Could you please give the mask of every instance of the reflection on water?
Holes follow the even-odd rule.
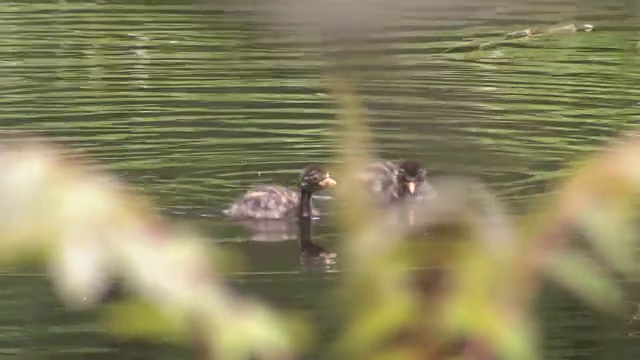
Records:
[[[247,272],[230,275],[240,287],[261,295],[281,306],[310,310],[330,339],[332,325],[326,302],[338,275],[336,266],[308,268],[302,264],[297,224],[280,224],[281,229],[254,228],[222,219],[221,210],[250,186],[266,183],[295,184],[299,170],[311,162],[330,163],[337,141],[330,98],[322,95],[319,66],[312,45],[294,44],[251,29],[242,19],[208,6],[207,10],[190,5],[147,5],[132,0],[126,4],[107,2],[5,3],[0,5],[0,117],[4,127],[39,132],[89,152],[157,201],[167,211],[201,224],[217,241],[245,255]],[[566,162],[593,150],[618,131],[636,128],[640,115],[640,58],[637,51],[640,9],[634,1],[617,0],[605,2],[551,3],[526,8],[492,8],[488,5],[473,5],[473,17],[462,7],[448,14],[447,20],[420,21],[410,18],[375,38],[391,61],[368,67],[361,87],[370,114],[379,156],[386,158],[415,158],[428,166],[428,171],[471,175],[483,179],[518,206],[526,206],[549,181],[564,175],[560,170]],[[60,309],[40,276],[3,276],[1,308],[0,354],[13,355],[21,349],[54,353],[65,359],[84,359],[90,354],[127,359],[177,359],[187,353],[161,347],[111,343],[99,336],[91,314],[71,314]],[[627,334],[636,330],[588,310],[564,293],[551,288],[539,302],[545,333],[545,359],[637,359],[640,351]],[[473,51],[464,44],[502,39],[504,34],[537,25],[553,25],[567,9],[572,9],[577,20],[595,25],[595,31]],[[334,252],[342,242],[330,213],[308,227],[313,244]],[[325,211],[331,201],[317,201]],[[284,241],[261,241],[270,236]]]

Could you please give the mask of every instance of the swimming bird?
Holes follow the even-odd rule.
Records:
[[[320,165],[312,164],[303,169],[301,173],[298,189],[294,190],[281,185],[260,185],[248,191],[232,203],[230,207],[223,212],[227,215],[237,219],[284,219],[297,217],[306,218],[319,216],[318,210],[313,207],[311,200],[312,194],[338,184]]]
[[[433,190],[426,179],[427,171],[423,168],[419,162],[412,160],[403,160],[401,161],[376,161],[366,164],[357,174],[358,178],[365,183],[370,194],[373,195],[375,200],[383,204],[386,204],[409,199],[409,198],[428,197],[433,196]]]

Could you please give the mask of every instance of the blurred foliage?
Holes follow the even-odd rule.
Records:
[[[632,276],[638,272],[636,257],[635,196],[640,188],[640,173],[634,165],[640,154],[640,137],[627,136],[576,169],[571,177],[550,194],[542,212],[536,209],[516,225],[507,206],[486,186],[473,178],[442,176],[431,179],[438,196],[432,199],[375,210],[356,182],[352,169],[371,158],[364,110],[347,81],[333,77],[327,84],[342,110],[343,142],[340,175],[342,187],[338,192],[336,207],[348,240],[341,255],[347,267],[338,304],[347,323],[332,351],[337,358],[398,359],[493,358],[538,359],[536,324],[530,309],[545,274],[587,301],[609,311],[618,311],[622,303],[621,290],[608,271]],[[101,305],[101,297],[114,277],[123,278],[129,294],[135,296],[105,305],[103,324],[118,336],[149,338],[159,341],[187,342],[199,349],[205,358],[244,359],[253,354],[263,358],[290,358],[310,344],[309,327],[295,318],[280,316],[260,303],[237,295],[224,285],[217,269],[209,266],[210,258],[198,235],[154,215],[150,202],[130,192],[122,183],[69,151],[35,140],[12,135],[1,142],[0,157],[4,167],[0,179],[3,217],[0,221],[3,261],[14,263],[35,254],[46,260],[57,293],[70,308],[83,309]],[[572,245],[581,234],[601,261]],[[212,248],[213,258],[220,258],[219,251]]]
[[[5,134],[0,150],[0,161],[3,165],[0,181],[0,196],[3,200],[0,211],[4,215],[0,220],[2,261],[13,263],[33,259],[33,255],[43,255],[56,291],[65,304],[74,309],[84,309],[99,306],[113,279],[123,279],[126,292],[145,301],[111,306],[109,314],[119,316],[110,319],[109,328],[124,335],[156,337],[165,330],[164,338],[187,339],[214,358],[241,359],[253,354],[261,358],[286,358],[295,347],[290,332],[295,330],[297,340],[304,340],[304,327],[288,328],[290,323],[259,302],[239,297],[227,287],[218,273],[221,262],[215,268],[210,265],[211,257],[200,236],[189,229],[171,224],[158,217],[148,201],[130,192],[122,183],[96,168],[52,145],[13,134]]]
[[[474,359],[538,359],[536,325],[531,313],[532,301],[540,288],[542,275],[547,275],[592,304],[621,314],[622,294],[613,277],[607,274],[607,267],[628,276],[637,275],[638,263],[633,251],[638,245],[634,217],[635,196],[640,189],[639,174],[634,165],[640,157],[640,138],[627,137],[587,163],[549,196],[552,200],[541,210],[536,209],[522,219],[522,226],[516,227],[505,206],[489,189],[473,179],[446,177],[434,181],[438,194],[436,200],[395,208],[391,212],[413,211],[416,223],[391,226],[387,220],[389,211],[377,217],[363,210],[360,200],[346,191],[339,200],[351,233],[346,248],[353,271],[349,272],[342,291],[347,305],[347,328],[339,348],[340,358],[439,359],[460,357]],[[345,133],[367,133],[362,112],[352,92],[344,83],[332,86],[347,116],[344,120]],[[581,231],[592,245],[594,252],[602,258],[604,264],[599,264],[586,252],[571,246]],[[362,153],[362,142],[346,141],[345,164],[351,164],[349,156]],[[423,270],[410,272],[406,269],[417,267]]]
[[[632,275],[638,271],[633,249],[637,247],[634,223],[635,195],[640,187],[640,175],[635,164],[640,157],[640,142],[634,137],[625,138],[574,171],[574,175],[548,194],[548,202],[516,223],[506,205],[487,187],[477,180],[457,177],[433,179],[438,193],[436,200],[381,210],[374,208],[351,175],[352,170],[373,157],[367,116],[347,73],[329,75],[327,85],[339,107],[341,142],[337,211],[348,240],[340,257],[347,267],[337,305],[343,312],[345,327],[332,351],[333,358],[400,359],[489,358],[538,359],[536,323],[530,310],[544,276],[551,277],[593,305],[614,312],[621,306],[621,291],[610,272]],[[225,286],[220,274],[225,256],[199,235],[157,217],[148,201],[132,193],[118,180],[82,161],[66,149],[20,137],[3,140],[1,150],[0,197],[4,200],[0,206],[0,259],[8,264],[30,259],[45,260],[58,294],[71,309],[101,306],[100,298],[112,277],[123,277],[128,291],[133,297],[103,306],[103,324],[118,336],[149,338],[158,341],[186,342],[202,351],[200,356],[221,359],[292,358],[312,341],[311,325],[272,310],[260,302],[242,297]],[[591,245],[600,259],[573,246],[580,235]],[[132,42],[146,43],[147,37],[130,35]],[[163,49],[172,56],[182,57],[167,44]],[[538,38],[526,30],[524,41]],[[221,94],[221,99],[232,98],[236,94]]]

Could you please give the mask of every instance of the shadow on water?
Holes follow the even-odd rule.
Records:
[[[0,3],[0,117],[3,127],[38,132],[88,152],[156,201],[167,212],[196,223],[219,243],[242,254],[247,265],[242,273],[228,274],[234,284],[279,306],[307,311],[319,323],[325,339],[332,339],[335,324],[327,302],[339,276],[339,266],[309,266],[300,251],[335,251],[343,241],[330,214],[300,228],[299,224],[243,226],[226,220],[219,214],[240,192],[261,183],[293,184],[300,169],[311,162],[330,163],[337,144],[332,105],[320,84],[320,69],[311,44],[299,44],[258,32],[241,19],[217,8],[134,1],[125,3],[83,2]],[[635,48],[640,30],[640,8],[635,0],[551,2],[525,8],[495,7],[483,3],[449,13],[446,20],[418,21],[418,15],[405,19],[375,39],[396,62],[365,69],[369,76],[361,85],[379,156],[386,158],[413,157],[427,165],[429,171],[472,175],[485,181],[519,207],[534,201],[549,181],[563,176],[562,165],[595,149],[617,132],[636,128],[640,119],[640,56]],[[91,314],[63,312],[41,275],[0,275],[0,356],[12,356],[27,348],[48,358],[181,359],[188,354],[177,348],[145,344],[117,344],[101,335]],[[544,329],[544,359],[639,359],[637,320],[624,325],[593,312],[562,291],[549,286],[538,303]],[[594,24],[595,32],[525,42],[472,52],[474,42],[500,40],[508,32],[573,20]],[[639,302],[638,284],[630,284],[630,304]],[[280,241],[255,241],[280,234]]]

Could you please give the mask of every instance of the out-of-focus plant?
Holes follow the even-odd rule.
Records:
[[[5,264],[14,264],[29,260],[46,260],[52,281],[60,298],[72,309],[83,309],[98,306],[113,277],[123,279],[125,288],[134,298],[109,305],[106,310],[106,325],[120,335],[156,337],[169,340],[186,340],[199,347],[203,358],[230,359],[245,359],[253,355],[266,359],[290,358],[295,345],[291,331],[295,330],[298,339],[304,339],[304,328],[288,326],[298,323],[290,323],[260,302],[238,296],[224,284],[219,272],[211,264],[211,258],[221,255],[220,251],[204,245],[203,238],[189,230],[169,224],[155,214],[149,202],[131,192],[114,178],[83,163],[80,158],[65,154],[65,150],[37,140],[6,135],[0,142],[0,215],[0,260]]]
[[[373,158],[365,111],[349,80],[349,73],[329,77],[327,84],[339,106],[339,125],[342,131],[337,209],[345,234],[345,246],[340,259],[347,269],[338,303],[347,323],[331,355],[338,359],[537,359],[535,321],[529,311],[545,275],[563,284],[589,302],[604,309],[615,310],[621,299],[620,289],[591,256],[570,246],[580,229],[606,264],[622,274],[637,272],[637,262],[631,250],[637,230],[633,226],[634,194],[640,190],[640,172],[634,164],[640,159],[640,140],[630,137],[588,162],[554,192],[538,218],[536,210],[517,227],[506,205],[482,182],[461,177],[442,177],[432,180],[438,195],[432,200],[381,210],[374,207],[351,171]],[[128,291],[138,298],[106,306],[104,323],[117,334],[187,341],[202,350],[202,358],[245,359],[253,355],[265,359],[292,359],[297,341],[305,339],[304,326],[289,328],[290,323],[261,303],[234,294],[224,284],[217,267],[211,266],[211,257],[221,262],[220,249],[205,247],[201,237],[187,229],[174,226],[155,215],[150,204],[103,171],[88,166],[59,147],[23,138],[8,138],[0,141],[0,260],[7,264],[29,259],[45,260],[58,295],[71,308],[97,307],[112,278],[122,278]],[[344,10],[337,18],[327,8],[338,8],[339,2],[318,4],[310,10],[291,6],[287,0],[274,14],[303,26],[301,33],[342,42],[348,50],[351,42],[393,22],[398,15],[378,6],[356,24]],[[524,41],[582,29],[575,26],[509,34],[510,39],[522,36]],[[349,10],[362,15],[362,8],[353,5]],[[479,50],[494,45],[481,43]]]
[[[451,176],[431,179],[438,195],[432,199],[385,209],[375,209],[351,171],[371,158],[371,147],[363,107],[346,79],[332,77],[327,84],[338,102],[343,130],[338,210],[347,238],[341,260],[347,268],[339,303],[347,324],[332,353],[334,358],[365,359],[433,359],[456,358],[481,359],[537,359],[536,323],[529,311],[545,274],[600,308],[615,311],[621,303],[621,290],[591,256],[571,246],[577,235],[583,235],[609,268],[623,274],[637,274],[638,266],[632,250],[636,245],[634,221],[635,196],[640,190],[640,172],[635,165],[640,156],[640,137],[628,136],[576,169],[575,174],[549,195],[543,211],[534,211],[517,227],[506,205],[487,187],[477,180]],[[210,265],[210,254],[220,261],[220,250],[209,252],[198,235],[156,217],[149,202],[129,191],[123,183],[55,146],[29,139],[8,137],[0,141],[0,260],[6,264],[31,259],[46,261],[56,291],[69,308],[97,307],[112,278],[122,278],[129,292],[139,298],[107,306],[105,324],[117,334],[187,341],[198,347],[203,358],[246,359],[253,355],[267,359],[294,358],[296,340],[305,340],[304,332],[259,302],[238,296],[225,286],[218,270]]]
[[[396,359],[433,359],[456,358],[481,359],[538,359],[536,324],[530,309],[545,274],[602,309],[618,311],[622,298],[620,289],[592,257],[570,246],[581,228],[595,249],[611,268],[628,275],[637,270],[637,261],[631,252],[637,229],[633,228],[634,195],[640,191],[640,172],[634,164],[640,159],[640,138],[627,138],[590,162],[557,189],[542,211],[534,211],[517,227],[507,208],[482,182],[460,177],[440,177],[433,180],[437,195],[435,199],[397,207],[378,212],[372,210],[365,195],[360,193],[350,170],[369,157],[367,130],[363,109],[347,81],[334,77],[328,83],[342,111],[340,125],[345,135],[341,184],[347,184],[337,201],[347,233],[344,252],[349,268],[342,291],[345,308],[346,328],[335,349],[337,358]]]

